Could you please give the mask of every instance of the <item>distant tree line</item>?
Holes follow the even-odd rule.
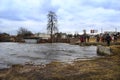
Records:
[[[5,42],[3,41],[8,42],[10,41],[10,35],[7,33],[0,33],[0,42]]]
[[[22,27],[21,26],[17,32],[17,36],[20,37],[24,37],[22,38],[27,37],[33,35],[33,33],[27,29]]]

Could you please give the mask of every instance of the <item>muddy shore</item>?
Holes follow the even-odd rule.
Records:
[[[20,65],[13,65],[11,68],[7,69],[1,69],[0,72],[0,80],[120,80],[120,45],[115,45],[117,46],[110,46],[114,54],[109,56],[105,56],[101,58],[99,58],[92,60],[88,60],[80,61],[82,60],[74,61],[74,62],[70,64],[58,62],[53,62],[49,64],[45,65],[36,65],[32,64]]]

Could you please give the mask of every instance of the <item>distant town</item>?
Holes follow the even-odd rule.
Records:
[[[34,34],[30,31],[26,29],[21,27],[18,31],[17,34],[18,35],[11,35],[5,32],[4,33],[0,33],[0,42],[23,42],[21,43],[25,42],[26,39],[33,39],[37,40],[37,43],[49,43],[51,42],[51,38],[49,33],[36,33]],[[99,40],[97,40],[98,36],[101,38],[103,35],[107,33],[108,34],[112,37],[110,38],[114,37],[115,40],[115,38],[119,39],[120,37],[120,32],[113,32],[115,31],[111,32],[113,31],[109,32],[111,31],[106,31],[103,33],[96,34],[98,33],[93,30],[89,31],[92,33],[88,34],[87,34],[85,30],[83,30],[83,34],[77,34],[79,33],[71,34],[70,34],[59,32],[53,34],[53,42],[60,42],[67,43],[71,43],[77,41],[75,42],[79,41],[81,36],[84,35],[86,36],[86,41],[84,42],[88,42],[87,40],[87,36],[89,36],[89,38],[94,38],[96,42],[99,42]]]

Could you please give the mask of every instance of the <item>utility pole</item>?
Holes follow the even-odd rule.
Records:
[[[101,27],[101,33],[103,33],[103,29]]]
[[[117,28],[115,28],[115,32],[117,32]]]

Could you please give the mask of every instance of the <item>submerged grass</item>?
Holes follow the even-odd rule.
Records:
[[[0,70],[0,80],[120,80],[120,45],[116,45],[118,46],[110,46],[114,54],[109,56],[101,57],[103,58],[99,58],[92,60],[88,60],[82,61],[80,60],[72,62],[74,63],[69,64],[58,62],[53,62],[49,64],[45,65],[15,65],[8,69]]]

